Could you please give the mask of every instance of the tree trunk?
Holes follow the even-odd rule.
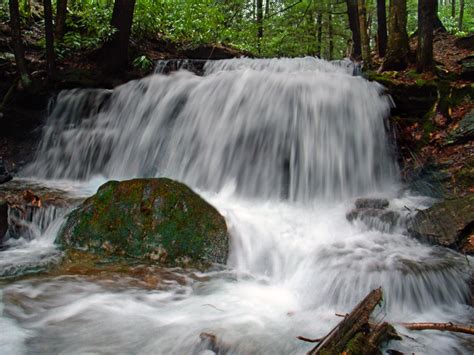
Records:
[[[329,42],[328,51],[328,60],[332,60],[333,58],[334,50],[333,31],[333,25],[332,20],[333,22],[332,11],[332,5],[329,6],[328,17],[328,38]]]
[[[385,0],[377,0],[377,31],[378,51],[379,57],[384,57],[386,52],[387,42],[387,30],[386,9],[386,5]]]
[[[322,11],[320,10],[318,10],[317,17],[317,39],[316,56],[319,58],[321,58],[322,41]]]
[[[31,86],[31,78],[30,78],[25,58],[25,53],[21,35],[20,18],[19,7],[18,0],[9,0],[10,22],[11,31],[12,37],[12,45],[14,52],[17,69],[19,74],[20,78],[22,84],[24,88]]]
[[[455,0],[451,0],[451,15],[454,19],[455,18],[456,10],[456,2]]]
[[[418,36],[417,59],[417,70],[419,73],[432,70],[433,66],[433,35],[435,15],[435,2],[438,0],[418,0]]]
[[[261,51],[261,45],[263,34],[263,0],[257,0],[256,6],[256,13],[257,33],[257,46],[258,52],[260,55]]]
[[[462,31],[463,27],[463,22],[464,8],[465,4],[464,0],[460,0],[459,3],[459,13],[458,26],[458,30],[461,31]]]
[[[359,25],[360,31],[361,44],[362,54],[362,58],[364,62],[365,67],[369,68],[371,65],[370,41],[369,35],[367,30],[366,1],[364,0],[358,0]]]
[[[361,40],[359,24],[359,18],[357,6],[357,0],[346,0],[348,17],[349,21],[349,26],[351,30],[352,34],[352,50],[351,57],[354,59],[359,60],[361,56]]]
[[[109,42],[104,45],[106,56],[105,66],[104,69],[109,73],[118,73],[126,69],[128,65],[128,50],[133,18],[135,4],[135,0],[115,0],[112,16],[111,25],[116,31]]]
[[[435,15],[434,26],[434,30],[438,32],[447,32],[446,28],[445,27],[441,21],[438,15],[438,0],[436,0],[435,5]]]
[[[55,31],[56,39],[60,41],[63,37],[65,32],[65,24],[67,12],[67,0],[57,0],[57,7],[56,16]]]
[[[265,5],[265,17],[268,17],[270,14],[270,0],[266,0]]]
[[[407,5],[406,0],[390,0],[389,11],[389,33],[387,51],[381,69],[382,71],[389,70],[402,70],[406,68],[408,63],[408,55],[409,51],[407,29]]]
[[[46,49],[47,73],[49,80],[53,79],[55,71],[55,59],[54,42],[54,38],[52,16],[52,9],[51,0],[43,0],[44,10],[45,29]]]

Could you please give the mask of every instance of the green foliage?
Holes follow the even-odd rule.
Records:
[[[149,71],[154,65],[153,61],[150,60],[147,56],[143,55],[134,59],[132,63],[133,67],[136,69],[144,71]]]
[[[262,56],[300,56],[320,54],[324,59],[335,59],[345,57],[347,42],[351,37],[345,1],[329,0],[263,0],[263,38],[257,39],[258,27],[254,0],[136,0],[131,42],[140,43],[145,39],[162,39],[191,47],[203,44],[226,44],[247,52]],[[68,5],[68,12],[66,24],[66,34],[61,42],[56,41],[56,51],[61,58],[78,51],[90,50],[99,47],[114,34],[114,30],[110,25],[114,0],[85,0],[77,1],[69,0]],[[464,18],[462,32],[458,29],[459,0],[456,0],[456,17],[451,17],[451,2],[446,1],[439,4],[439,17],[449,32],[459,35],[463,35],[474,32],[474,1],[465,1]],[[41,20],[41,1],[19,0],[23,21]],[[376,0],[366,0],[372,51],[376,48],[375,37],[377,27]],[[408,0],[408,33],[413,34],[417,28],[417,0]],[[8,11],[7,0],[0,0],[0,17],[0,21],[8,21]],[[134,60],[134,67],[143,68],[149,66],[149,58],[139,57]],[[321,43],[317,40],[320,32]],[[56,9],[56,0],[52,7]],[[322,19],[321,26],[317,20]]]

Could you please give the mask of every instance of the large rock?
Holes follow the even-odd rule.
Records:
[[[417,213],[411,222],[409,230],[414,236],[422,238],[436,244],[452,248],[462,252],[473,254],[474,252],[472,236],[474,229],[474,194],[469,196],[446,200],[435,204],[431,207]]]
[[[459,121],[458,126],[455,130],[451,132],[447,139],[447,144],[458,143],[456,144],[468,142],[474,140],[474,109],[469,112]]]
[[[96,194],[83,202],[81,206],[70,214],[57,240],[66,249],[72,248],[104,255],[125,257],[156,262],[167,265],[177,265],[190,262],[194,265],[205,265],[211,263],[225,263],[228,255],[228,233],[225,221],[218,211],[184,184],[165,178],[158,179],[137,179],[121,182],[111,181],[101,186]]]

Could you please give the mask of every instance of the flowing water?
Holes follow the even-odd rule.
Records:
[[[422,244],[407,236],[403,222],[389,228],[371,228],[360,221],[348,222],[346,216],[358,196],[383,196],[390,199],[389,209],[404,217],[415,209],[427,208],[431,199],[412,195],[400,186],[386,121],[391,102],[378,85],[352,75],[354,68],[345,62],[333,63],[308,58],[260,60],[242,59],[207,63],[202,78],[184,70],[166,76],[157,74],[112,90],[75,90],[62,92],[53,103],[37,158],[23,173],[29,180],[56,187],[67,187],[70,193],[88,196],[105,180],[137,177],[166,176],[188,183],[224,215],[232,235],[228,265],[205,273],[178,269],[170,270],[153,289],[134,286],[129,279],[93,278],[82,276],[46,276],[4,281],[0,284],[0,353],[211,354],[200,338],[202,331],[216,335],[223,354],[302,354],[312,346],[296,339],[298,335],[315,338],[325,335],[340,319],[334,313],[348,313],[372,288],[384,287],[384,305],[375,312],[375,321],[441,321],[472,322],[474,313],[468,303],[469,260],[455,252]],[[66,211],[60,210],[27,222],[34,226],[20,239],[9,239],[9,248],[1,253],[0,271],[11,274],[13,265],[38,264],[57,260],[58,252],[53,243]],[[418,353],[468,353],[474,349],[468,337],[431,331],[413,332],[398,328],[406,336],[402,342],[391,342],[389,348]]]

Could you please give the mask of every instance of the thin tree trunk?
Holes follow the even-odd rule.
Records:
[[[54,42],[54,38],[52,16],[52,9],[51,0],[43,0],[44,9],[45,31],[46,45],[46,49],[47,71],[48,79],[53,79],[55,71],[55,59]]]
[[[445,27],[441,21],[438,14],[438,1],[436,1],[435,4],[435,15],[434,26],[434,30],[440,32],[447,32],[446,28]]]
[[[18,0],[9,0],[10,22],[11,31],[12,35],[12,45],[14,52],[17,69],[19,74],[20,78],[22,84],[24,88],[31,86],[31,79],[28,70],[25,58],[25,52],[24,47],[22,42],[20,22],[20,17]]]
[[[455,18],[456,10],[456,2],[455,0],[451,0],[451,15],[454,19]]]
[[[367,68],[371,66],[370,40],[367,29],[367,21],[366,4],[365,0],[358,0],[359,25],[361,41],[362,57],[364,64]]]
[[[461,31],[462,31],[463,27],[463,22],[464,8],[465,4],[464,0],[460,0],[459,3],[459,13],[458,26],[458,30]]]
[[[256,11],[257,35],[257,46],[258,52],[260,55],[261,51],[261,44],[263,36],[263,0],[257,0],[256,5],[257,6]]]
[[[265,5],[265,17],[268,17],[270,14],[270,0],[266,0]]]
[[[328,17],[328,38],[329,42],[328,51],[328,60],[332,60],[333,59],[334,49],[333,32],[333,28],[332,19],[333,21],[332,12],[332,5],[329,6]]]
[[[359,18],[357,4],[357,0],[346,0],[348,17],[349,21],[349,26],[351,30],[352,34],[352,50],[351,57],[356,60],[360,59],[361,55],[361,40],[359,24]]]
[[[409,51],[407,29],[407,5],[406,0],[390,0],[389,13],[389,32],[387,50],[381,69],[382,71],[389,70],[400,70],[405,69],[408,63],[408,59],[407,57]]]
[[[67,11],[67,0],[57,0],[56,20],[55,27],[55,31],[56,39],[60,41],[63,37],[65,32],[65,26]]]
[[[379,57],[384,57],[386,52],[387,44],[387,30],[386,9],[386,5],[385,0],[377,0],[377,35],[378,47],[377,45]]]
[[[322,11],[320,10],[318,10],[317,17],[317,37],[316,56],[320,58],[321,58],[322,38]]]
[[[104,45],[106,56],[105,63],[106,65],[104,69],[110,73],[117,73],[127,68],[128,62],[128,50],[133,18],[135,4],[135,0],[115,0],[112,16],[111,25],[116,31],[110,41]]]
[[[438,0],[418,0],[418,36],[417,59],[417,71],[421,73],[433,69],[433,34],[435,15],[435,2]]]

